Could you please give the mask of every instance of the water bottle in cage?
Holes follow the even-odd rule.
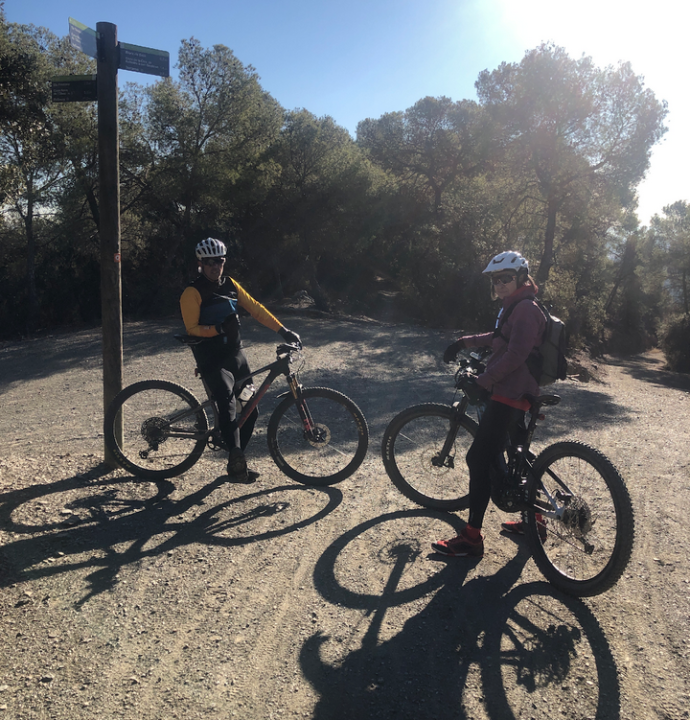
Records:
[[[255,386],[251,383],[246,384],[237,396],[237,400],[239,401],[239,412],[242,412],[247,404],[254,396],[256,391]]]

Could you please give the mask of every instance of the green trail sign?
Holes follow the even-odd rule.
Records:
[[[165,77],[169,77],[169,52],[163,51],[120,42],[119,47],[120,52],[119,59],[119,68],[121,69],[144,73]]]
[[[169,77],[169,52],[120,42],[117,43],[118,61],[117,67],[121,69],[155,75],[163,77]],[[70,44],[77,49],[93,58],[98,58],[98,51],[99,33],[73,18],[69,18],[69,28]],[[69,101],[67,100],[57,100],[53,101]]]
[[[69,28],[70,44],[87,55],[93,58],[97,58],[97,47],[98,33],[94,30],[81,23],[73,18],[69,18]]]
[[[52,102],[72,102],[97,101],[97,75],[88,75],[58,76],[51,79]]]

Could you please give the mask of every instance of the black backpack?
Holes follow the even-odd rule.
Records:
[[[541,345],[529,355],[526,363],[530,372],[541,387],[550,385],[556,381],[567,379],[567,364],[566,353],[567,345],[565,324],[558,318],[551,314],[541,301],[535,298],[523,298],[510,307],[501,318],[495,333],[500,335],[500,329],[507,320],[514,308],[524,300],[533,300],[545,317],[545,328]]]

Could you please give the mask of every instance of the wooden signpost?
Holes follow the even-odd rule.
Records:
[[[101,290],[103,357],[103,391],[104,411],[122,387],[123,343],[120,229],[119,133],[118,124],[118,69],[122,69],[169,77],[169,53],[117,42],[117,26],[111,23],[99,22],[95,31],[70,17],[69,22],[70,42],[72,46],[97,60],[97,75],[53,77],[52,96],[54,102],[98,101],[99,197],[99,232],[101,247]],[[116,463],[109,450],[104,448],[106,465],[116,468]],[[116,432],[122,442],[122,422]]]

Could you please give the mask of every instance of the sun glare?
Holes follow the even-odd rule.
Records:
[[[687,128],[690,124],[690,100],[686,88],[686,64],[687,29],[690,24],[690,6],[673,0],[659,0],[655,3],[614,0],[581,0],[575,5],[558,5],[549,0],[527,0],[517,3],[512,0],[496,0],[498,12],[504,31],[526,51],[544,42],[552,42],[566,49],[571,57],[589,56],[601,67],[629,61],[635,74],[643,77],[646,87],[652,90],[659,99],[667,101],[669,109],[667,121],[668,131],[661,144],[653,149],[651,170],[639,188],[640,203],[638,216],[645,225],[652,214],[661,212],[662,207],[681,199],[690,200],[690,181],[683,169],[690,157],[690,141],[687,137]]]

